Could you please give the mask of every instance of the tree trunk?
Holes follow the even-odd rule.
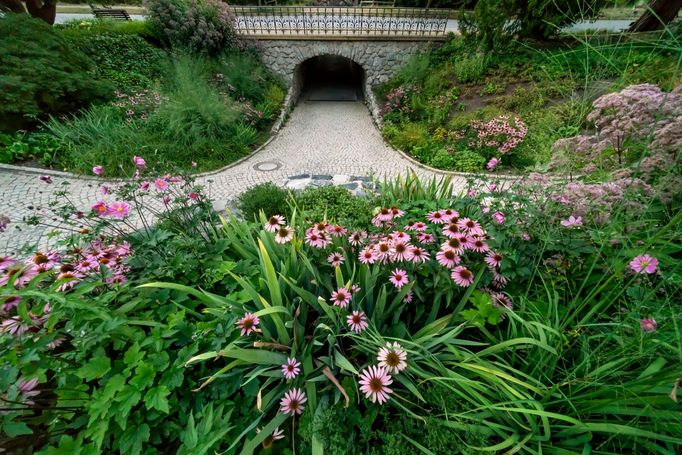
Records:
[[[53,25],[55,21],[56,17],[56,0],[25,0],[27,10],[31,16],[42,19],[48,23],[48,24]]]
[[[682,0],[651,0],[644,13],[634,22],[630,26],[628,32],[639,32],[659,30],[676,18],[682,6]]]

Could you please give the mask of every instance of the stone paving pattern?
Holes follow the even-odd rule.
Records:
[[[247,188],[260,183],[269,182],[293,188],[301,187],[313,176],[330,176],[334,184],[347,184],[349,180],[372,175],[378,178],[404,176],[412,168],[420,177],[429,178],[439,174],[419,167],[384,142],[365,105],[359,102],[301,102],[294,110],[287,124],[274,139],[258,152],[239,164],[217,172],[200,176],[196,182],[205,185],[217,209],[223,209],[237,196]],[[10,218],[11,222],[4,233],[0,233],[0,255],[12,254],[27,243],[45,249],[52,241],[47,234],[55,229],[42,226],[27,226],[22,219],[47,206],[49,200],[66,186],[70,199],[80,210],[88,211],[91,204],[102,197],[99,193],[100,184],[107,184],[104,180],[61,175],[49,172],[1,169],[0,174],[0,213]],[[458,190],[464,189],[465,177],[457,176],[452,180]],[[49,185],[39,180],[39,174],[51,174],[53,183]],[[257,170],[253,167],[264,169],[278,168],[272,170]]]

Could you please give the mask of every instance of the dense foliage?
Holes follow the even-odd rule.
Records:
[[[627,189],[605,219],[598,200],[586,200],[582,217],[565,200],[565,185],[532,179],[508,188],[504,182],[472,182],[468,194],[453,198],[449,181],[424,183],[414,177],[384,184],[364,215],[359,201],[353,231],[338,223],[337,215],[350,216],[329,204],[322,221],[318,207],[291,203],[288,217],[261,215],[259,224],[230,218],[217,228],[209,200],[189,177],[154,176],[141,156],[132,159],[140,174],[93,203],[91,215],[77,214],[57,193],[52,208],[68,225],[87,226],[90,233],[72,238],[62,251],[37,252],[22,262],[3,257],[0,267],[0,297],[4,303],[0,334],[3,355],[2,396],[10,411],[2,415],[5,447],[43,449],[43,453],[89,453],[117,451],[128,453],[211,453],[218,451],[252,453],[260,447],[304,452],[396,454],[407,446],[428,453],[440,447],[459,453],[487,448],[533,453],[539,448],[586,452],[597,447],[612,454],[682,448],[678,430],[682,417],[674,396],[680,353],[679,315],[673,304],[680,299],[679,233],[680,198],[665,200]],[[301,199],[341,197],[341,190],[311,189]],[[124,241],[125,231],[135,225],[144,227]],[[39,438],[20,437],[33,431]]]
[[[217,0],[150,0],[148,7],[151,26],[160,37],[168,44],[185,50],[194,53],[213,55],[238,47],[238,39],[233,29],[234,17],[227,4]]]
[[[478,52],[462,39],[454,38],[432,52],[414,58],[389,82],[379,87],[378,94],[386,101],[383,110],[384,136],[397,148],[405,151],[423,163],[442,169],[468,172],[499,167],[524,168],[546,168],[556,141],[595,127],[586,116],[592,109],[592,101],[599,96],[630,84],[655,83],[667,92],[679,85],[680,39],[667,31],[660,36],[637,41],[620,38],[596,38],[558,45],[543,51],[517,45],[503,54]]]
[[[8,13],[0,18],[0,130],[11,132],[29,126],[33,126],[40,120],[44,120],[49,115],[61,115],[71,112],[87,105],[92,102],[105,100],[111,92],[110,86],[97,78],[90,71],[92,63],[84,53],[72,48],[63,37],[44,21],[32,18],[25,14]]]

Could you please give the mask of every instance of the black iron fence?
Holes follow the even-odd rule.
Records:
[[[236,31],[241,35],[255,37],[297,36],[304,37],[382,37],[415,37],[434,38],[446,36],[450,10],[437,9],[377,7],[318,7],[272,6],[255,7],[241,6],[231,6],[236,18]]]

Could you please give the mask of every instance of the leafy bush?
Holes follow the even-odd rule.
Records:
[[[156,35],[161,37],[168,44],[198,54],[216,55],[226,50],[238,47],[238,40],[233,29],[234,17],[227,4],[217,0],[150,0],[149,5],[149,20]]]
[[[57,158],[61,149],[61,145],[57,139],[52,135],[41,132],[30,133],[25,131],[19,131],[13,135],[0,133],[0,163],[11,163],[29,160],[37,160],[44,165],[51,165]]]
[[[32,18],[28,15],[9,13],[0,18],[0,129],[11,131],[34,125],[39,121],[49,115],[59,115],[74,111],[91,103],[105,100],[112,89],[109,85],[98,80],[89,71],[92,65],[87,56],[75,49],[56,31],[42,20]]]
[[[324,186],[316,188],[308,188],[296,197],[297,206],[301,209],[303,215],[309,220],[321,220],[346,225],[350,227],[360,227],[365,226],[369,223],[372,206],[369,198],[357,198],[346,188],[339,186]]]
[[[399,126],[388,123],[384,125],[384,134],[390,143],[397,148],[403,150],[411,150],[413,147],[420,146],[430,141],[430,134],[427,127],[419,123],[406,123]]]
[[[95,64],[95,73],[98,77],[111,81],[119,90],[126,91],[151,87],[159,78],[166,58],[164,52],[150,44],[137,34],[93,33],[84,33],[80,32],[71,35],[70,41],[75,48],[90,56]]]
[[[260,211],[264,211],[266,218],[278,214],[289,214],[289,208],[288,202],[289,198],[289,192],[269,182],[250,187],[239,196],[238,203],[238,207],[244,220],[253,220],[258,219]]]

